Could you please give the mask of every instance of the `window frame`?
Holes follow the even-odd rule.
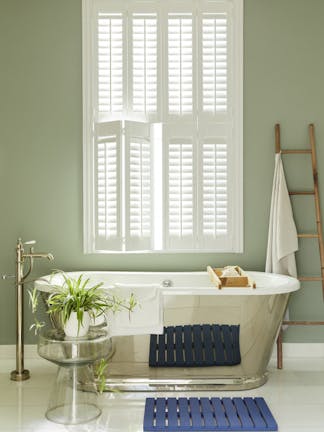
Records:
[[[97,6],[107,4],[107,0],[82,0],[82,66],[83,88],[83,241],[85,254],[136,254],[157,253],[161,254],[178,253],[243,253],[243,247],[243,6],[244,0],[212,0],[212,2],[232,9],[231,20],[232,56],[233,62],[230,73],[235,69],[235,79],[231,76],[232,81],[231,110],[232,120],[228,128],[228,134],[232,136],[228,157],[229,168],[231,172],[228,178],[228,187],[231,191],[232,201],[235,205],[231,217],[235,219],[230,223],[232,241],[230,249],[227,245],[210,249],[148,250],[96,250],[94,240],[96,236],[95,228],[96,224],[94,198],[94,180],[95,163],[93,147],[94,143],[95,117],[94,112],[97,100],[95,80],[96,80],[93,64],[96,60],[95,44],[96,30],[94,23],[93,13]],[[200,124],[207,127],[211,120],[201,117]],[[200,0],[204,10],[208,10],[209,0]],[[150,11],[150,0],[141,0]],[[118,5],[121,1],[108,0],[110,4]],[[165,0],[165,3],[175,5],[174,1]],[[165,116],[165,123],[169,123],[168,116]],[[161,88],[159,88],[158,99],[160,97]],[[183,4],[183,0],[175,3]],[[162,79],[159,86],[162,87]],[[198,112],[198,117],[202,114]],[[168,215],[164,215],[165,220]],[[159,21],[158,26],[162,25]]]

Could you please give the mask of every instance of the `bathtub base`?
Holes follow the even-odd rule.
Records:
[[[256,377],[248,377],[230,378],[226,377],[222,378],[209,378],[175,379],[171,379],[129,378],[118,377],[114,378],[107,378],[104,391],[110,392],[108,391],[142,392],[181,391],[220,391],[243,390],[253,389],[265,384],[268,378],[268,372]]]

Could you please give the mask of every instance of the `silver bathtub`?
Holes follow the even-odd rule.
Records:
[[[234,390],[255,388],[265,383],[267,379],[267,368],[273,347],[288,301],[290,293],[299,289],[300,285],[297,279],[286,276],[256,272],[248,272],[256,282],[256,288],[229,288],[217,289],[210,281],[206,272],[85,272],[66,273],[74,277],[81,273],[90,278],[92,283],[103,282],[108,291],[117,283],[132,284],[161,284],[163,296],[164,326],[206,324],[239,325],[239,342],[241,363],[233,366],[185,367],[149,367],[148,359],[149,355],[150,335],[123,336],[113,337],[111,343],[112,347],[106,382],[106,390],[116,389],[128,391],[193,390]],[[51,284],[59,282],[53,279],[49,284],[43,279],[36,282],[37,288],[45,293],[51,289]]]

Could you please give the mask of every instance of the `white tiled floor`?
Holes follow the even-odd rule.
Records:
[[[13,361],[0,360],[0,432],[8,432],[17,431],[26,432],[72,431],[79,432],[141,432],[146,393],[106,394],[99,396],[99,403],[102,408],[103,412],[100,418],[92,423],[75,426],[62,426],[47,421],[44,416],[47,404],[49,390],[54,379],[56,370],[54,366],[41,360],[29,360],[27,366],[32,374],[31,380],[21,383],[16,383],[9,380],[9,373],[13,368]],[[278,423],[280,432],[324,432],[324,359],[308,359],[298,358],[285,360],[285,369],[281,371],[276,370],[273,364],[270,368],[270,377],[268,382],[258,389],[242,392],[186,393],[186,396],[260,396],[264,397]],[[162,393],[165,397],[171,394]],[[177,396],[185,396],[177,392]]]

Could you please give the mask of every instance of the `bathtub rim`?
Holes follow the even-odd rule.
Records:
[[[64,273],[73,277],[82,274],[89,276],[94,275],[109,275],[113,276],[121,275],[125,275],[125,277],[138,276],[143,273],[146,277],[151,275],[157,277],[161,277],[161,290],[164,295],[208,295],[235,296],[239,295],[243,296],[248,295],[272,295],[289,293],[294,292],[300,289],[300,284],[299,280],[290,276],[272,273],[268,273],[259,271],[247,271],[256,281],[257,288],[253,289],[252,287],[238,287],[218,289],[210,282],[208,275],[206,271],[104,271],[87,270],[83,271],[69,271]],[[206,276],[206,286],[186,286],[184,287],[175,285],[170,287],[163,287],[162,282],[167,279],[172,281],[172,276],[178,276],[185,275],[191,277],[195,275],[200,276]],[[53,292],[52,285],[46,281],[53,275],[47,274],[35,280],[34,285],[37,290],[48,293]],[[126,286],[139,286],[139,283],[132,283],[129,280],[122,283],[117,282]],[[276,281],[278,285],[264,286],[263,280],[268,279],[268,285],[271,278],[273,281],[273,285]],[[114,288],[114,284],[102,286],[108,290]],[[149,282],[146,281],[142,284],[149,286],[159,282]]]

